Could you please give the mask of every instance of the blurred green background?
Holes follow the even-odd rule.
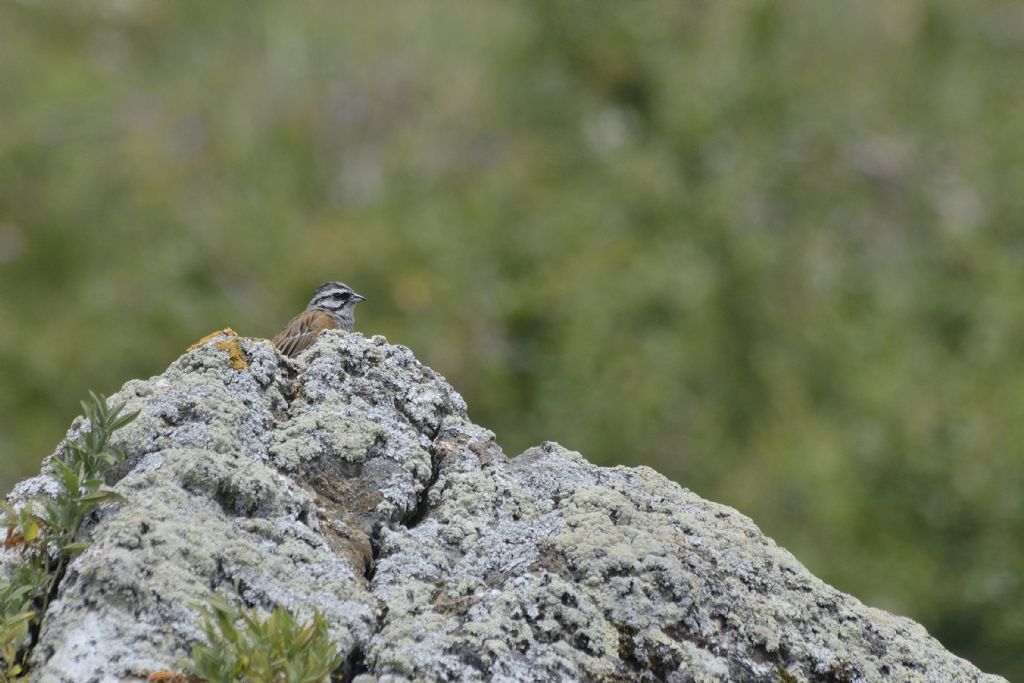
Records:
[[[948,647],[987,670],[1024,681],[1024,305],[1024,5],[1012,2],[551,2],[327,3],[86,1],[3,3],[0,14],[0,484],[6,490],[37,467],[63,435],[88,387],[110,394],[128,379],[158,374],[194,340],[223,325],[252,336],[272,336],[324,279],[342,279],[370,298],[359,310],[358,328],[409,346],[466,396],[475,420],[493,429],[509,454],[552,438],[602,464],[648,464],[702,495],[739,508],[825,580],[871,604],[918,619]]]

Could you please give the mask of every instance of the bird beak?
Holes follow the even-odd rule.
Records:
[[[353,292],[352,300],[356,303],[358,303],[366,300],[366,297],[363,296],[357,293]]]

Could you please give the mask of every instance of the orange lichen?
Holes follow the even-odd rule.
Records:
[[[249,365],[242,348],[238,340],[238,334],[230,328],[224,328],[224,329],[216,331],[204,337],[189,347],[188,350],[190,352],[201,347],[210,341],[220,338],[227,337],[226,339],[220,339],[215,342],[214,346],[219,349],[227,351],[231,366],[234,370],[239,371],[246,369]]]
[[[238,337],[238,334],[232,328],[226,328],[212,332],[188,347],[187,352],[194,351],[213,339],[226,336],[231,337]]]
[[[214,344],[216,348],[224,350],[228,352],[231,366],[234,370],[239,371],[246,369],[249,365],[240,344],[237,340],[232,339],[228,340],[223,340],[219,341]]]

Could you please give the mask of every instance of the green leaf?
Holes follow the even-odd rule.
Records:
[[[135,420],[141,412],[139,411],[134,411],[119,417],[111,423],[110,428],[111,431],[116,431],[120,429]]]
[[[62,550],[72,555],[79,554],[88,549],[90,543],[82,542],[72,542],[74,543],[69,543],[62,546]]]
[[[25,540],[26,543],[30,543],[38,537],[40,532],[40,528],[39,524],[31,520],[26,520],[22,522],[22,527]]]
[[[97,503],[109,500],[124,501],[124,497],[112,490],[106,489],[101,490],[91,491],[78,497],[79,502]]]
[[[36,613],[33,611],[26,611],[11,617],[5,617],[2,625],[6,628],[29,622],[34,618]]]
[[[51,462],[58,476],[58,480],[65,490],[72,493],[77,493],[80,486],[80,479],[77,472],[66,464],[60,458],[54,458]]]

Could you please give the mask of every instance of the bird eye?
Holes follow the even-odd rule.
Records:
[[[341,292],[336,295],[340,300],[345,301],[346,301],[351,298],[351,293],[347,292]]]

